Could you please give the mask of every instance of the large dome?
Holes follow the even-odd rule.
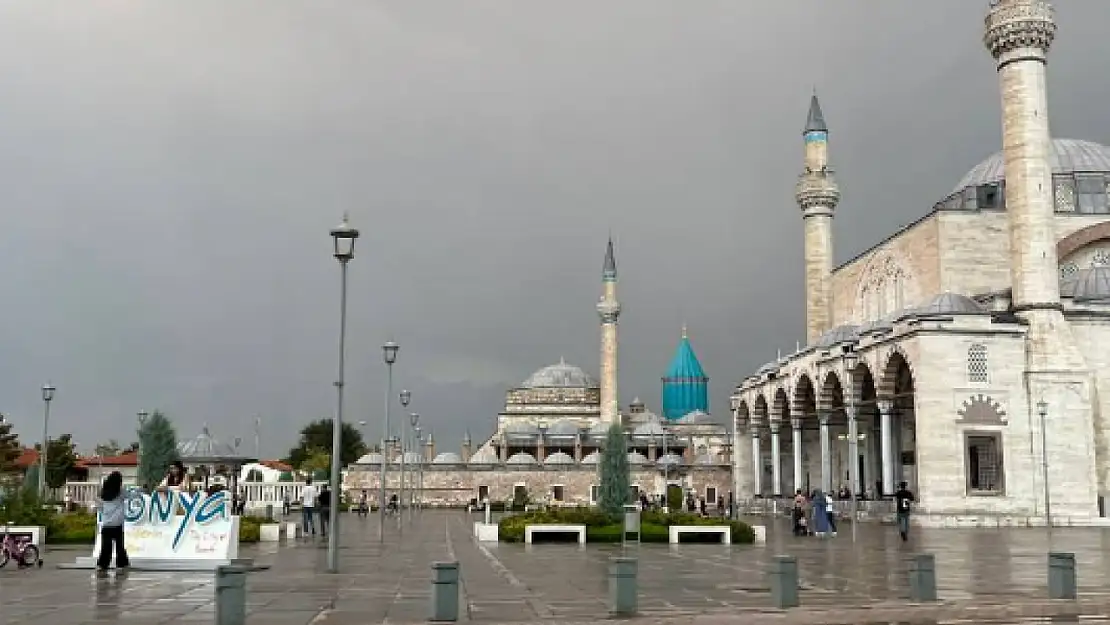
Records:
[[[561,360],[556,364],[547,366],[536,371],[523,382],[522,388],[586,388],[597,387],[597,383],[580,368]]]
[[[1052,173],[1057,175],[1079,173],[1110,173],[1110,148],[1090,141],[1067,139],[1056,139],[1051,142],[1049,157]],[[970,187],[977,187],[996,183],[1004,179],[1004,160],[1001,150],[985,159],[970,170],[955,187],[953,192],[958,193]]]

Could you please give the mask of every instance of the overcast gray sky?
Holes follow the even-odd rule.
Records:
[[[508,0],[65,2],[0,1],[0,179],[4,322],[0,327],[0,407],[29,441],[40,436],[42,382],[58,385],[50,430],[71,432],[87,447],[107,438],[131,439],[138,408],[162,408],[188,437],[208,421],[217,437],[250,439],[254,414],[263,415],[263,455],[284,454],[304,421],[334,413],[339,274],[327,234],[346,210],[363,233],[351,271],[347,416],[368,421],[367,438],[379,437],[385,381],[379,345],[391,336],[402,345],[395,376],[444,448],[456,449],[464,427],[480,438],[490,432],[505,389],[561,356],[595,374],[598,367],[597,301],[605,236],[614,233],[620,276],[621,404],[638,395],[658,410],[659,382],[685,323],[711,380],[713,410],[724,416],[729,389],[744,375],[803,338],[801,221],[792,190],[802,162],[801,130],[811,89],[817,86],[831,130],[831,157],[844,193],[836,218],[836,257],[842,261],[929,210],[969,168],[1000,146],[998,91],[993,65],[980,40],[986,1],[792,1]],[[1050,108],[1054,135],[1110,142],[1109,14],[1103,0],[1076,0],[1059,6],[1060,31],[1050,65]]]

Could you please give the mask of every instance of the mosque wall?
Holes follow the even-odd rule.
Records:
[[[1093,409],[1095,458],[1098,492],[1105,496],[1110,490],[1110,350],[1105,349],[1105,345],[1110,345],[1110,321],[1104,317],[1068,317],[1074,335],[1086,359],[1094,378],[1092,404]]]
[[[861,256],[835,270],[832,277],[833,309],[833,325],[864,323],[921,303],[939,292],[939,276],[938,213],[934,213],[905,229]]]
[[[937,293],[947,291],[970,296],[1009,288],[1011,283],[1009,251],[1010,247],[1007,212],[999,211],[944,211],[939,213],[940,277],[937,287]]]
[[[491,500],[502,501],[512,499],[516,486],[524,486],[532,501],[552,500],[555,486],[562,486],[563,502],[568,505],[590,505],[591,487],[599,484],[599,475],[594,468],[518,468],[495,466],[487,469],[475,468],[424,467],[422,501],[433,506],[462,506],[478,496],[479,487],[486,486]],[[693,489],[701,496],[706,496],[707,488],[715,489],[717,495],[727,498],[731,485],[731,465],[684,468],[680,473],[672,471],[670,481],[680,483],[685,489]],[[344,489],[353,492],[367,490],[370,501],[376,500],[380,482],[379,468],[372,466],[352,466],[344,476]],[[630,482],[649,494],[662,494],[666,483],[662,472],[657,469],[632,469]],[[394,468],[387,476],[386,485],[389,493],[400,492],[400,473]]]

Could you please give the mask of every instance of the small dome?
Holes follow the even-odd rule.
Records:
[[[557,364],[546,366],[536,371],[522,383],[522,388],[595,388],[599,385],[580,368],[561,360]]]
[[[1083,269],[1071,274],[1060,282],[1061,296],[1073,298],[1077,301],[1096,301],[1110,299],[1110,266],[1099,265]]]
[[[537,464],[536,458],[531,454],[524,452],[517,452],[507,458],[506,464],[513,465],[532,465]]]
[[[357,462],[359,464],[371,464],[380,465],[383,460],[382,454],[375,452],[370,452],[359,458]]]
[[[668,453],[660,457],[656,464],[661,467],[666,466],[672,466],[681,465],[683,461],[681,456],[672,453]]]
[[[580,430],[579,426],[575,423],[567,420],[561,420],[548,427],[546,434],[549,436],[577,436]]]
[[[588,435],[592,438],[600,438],[602,439],[607,437],[610,425],[603,422],[599,422],[590,428]]]
[[[924,305],[916,307],[908,311],[907,315],[919,317],[976,314],[983,314],[987,311],[979,304],[969,297],[951,292],[947,292],[936,296]]]
[[[470,458],[468,463],[474,465],[492,465],[499,464],[500,462],[499,458],[493,453],[488,450],[484,449],[476,453]]]
[[[584,465],[588,464],[593,465],[597,465],[600,459],[599,453],[595,451],[588,454],[582,459],[580,463]]]
[[[570,465],[575,464],[574,458],[564,452],[557,452],[548,456],[544,461],[544,465]]]
[[[640,452],[632,451],[633,452],[628,452],[627,457],[628,463],[631,465],[643,465],[649,463],[649,459]]]
[[[432,464],[462,464],[463,461],[460,455],[454,452],[442,452],[435,456],[436,457],[432,460]]]
[[[411,451],[403,453],[403,460],[404,464],[418,464],[423,463],[423,458],[421,454]],[[393,460],[393,464],[401,464],[402,457],[399,456]]]
[[[525,422],[510,423],[504,428],[504,432],[507,437],[514,438],[529,438],[538,437],[540,433],[539,428],[533,424]]]
[[[836,327],[819,336],[815,343],[816,347],[831,347],[838,344],[855,342],[859,337],[859,326],[849,324],[845,324]]]
[[[636,427],[633,432],[633,437],[661,437],[665,434],[665,430],[659,422],[647,422]]]
[[[707,413],[699,410],[695,410],[685,415],[676,421],[676,424],[685,425],[710,425],[715,424],[713,417]]]
[[[1049,164],[1054,175],[1078,173],[1087,173],[1110,172],[1110,148],[1090,141],[1067,139],[1056,139],[1051,141],[1049,152]],[[962,192],[965,188],[998,183],[1004,179],[1004,154],[1000,151],[983,160],[969,171],[954,188],[954,192]]]
[[[204,426],[201,434],[193,439],[180,442],[177,447],[179,459],[186,463],[217,463],[225,461],[246,460],[245,456],[237,451],[236,447],[221,442],[212,436],[207,426]]]
[[[894,321],[901,315],[901,312],[887,315],[878,319],[873,320],[859,327],[859,335],[871,333],[881,332],[889,330],[893,328]]]

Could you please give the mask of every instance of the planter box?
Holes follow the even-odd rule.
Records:
[[[264,524],[260,525],[260,542],[276,542],[280,541],[280,535],[281,525],[279,524],[273,523],[271,524]]]
[[[754,534],[754,544],[766,544],[766,526],[752,526]]]
[[[477,541],[482,542],[499,542],[499,525],[495,523],[488,524],[480,522],[474,522],[474,535]]]
[[[286,539],[289,540],[295,539],[300,533],[300,524],[297,522],[286,522],[280,525],[281,527]]]

